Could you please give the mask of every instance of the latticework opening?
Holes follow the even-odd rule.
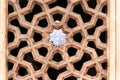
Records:
[[[108,11],[107,6],[107,0],[9,0],[8,3],[8,26],[7,33],[8,43],[7,47],[8,51],[7,56],[7,69],[8,71],[7,76],[8,80],[107,80],[107,70],[109,66],[108,65],[107,54],[108,56],[107,49],[108,42],[109,34],[108,36],[107,15]],[[56,44],[54,43],[58,41],[60,43]],[[57,32],[60,31],[62,32]]]

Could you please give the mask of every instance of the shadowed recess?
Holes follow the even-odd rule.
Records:
[[[29,0],[19,0],[19,4],[21,8],[23,8],[27,6]]]
[[[107,80],[107,79],[103,77],[102,80]]]
[[[103,25],[103,20],[102,19],[98,19],[95,25],[96,26],[94,26],[91,28],[87,30],[89,35],[93,35],[97,27],[99,27]]]
[[[84,12],[82,7],[81,4],[77,4],[79,5],[75,5],[73,9],[73,13],[74,12],[80,15],[81,15],[81,16],[83,20],[83,22],[87,22],[90,21],[91,17],[91,15],[87,14],[89,13]]]
[[[107,14],[107,5],[104,5],[102,9],[102,12],[106,14]]]
[[[38,24],[38,26],[43,27],[41,28],[46,28],[48,25],[47,19],[45,18],[41,20],[40,20]]]
[[[96,52],[98,56],[102,56],[103,54],[103,50],[100,49],[96,47],[95,43],[93,41],[89,41],[88,44],[88,46],[94,49],[95,49]]]
[[[9,80],[13,80],[13,78],[9,78],[11,79],[7,79]]]
[[[77,26],[77,23],[75,19],[71,18],[70,17],[67,23],[67,24],[69,28],[73,28]]]
[[[82,41],[82,36],[80,32],[76,33],[73,35],[73,40],[79,43]]]
[[[96,76],[97,74],[96,68],[94,67],[92,67],[88,69],[87,74],[91,76]]]
[[[18,72],[19,75],[22,76],[26,76],[28,74],[27,70],[23,67],[19,67]]]
[[[103,31],[105,32],[101,32],[100,37],[101,42],[106,43],[107,43],[107,31]]]
[[[40,33],[34,32],[33,38],[34,42],[37,42],[42,40],[42,35]]]
[[[41,69],[42,65],[41,63],[34,60],[33,57],[32,53],[30,52],[26,54],[25,53],[24,60],[32,64],[33,67],[35,71]]]
[[[39,48],[38,49],[39,55],[46,57],[45,56],[47,55],[48,51],[49,50],[45,47],[41,47]]]
[[[49,67],[47,71],[48,75],[49,76],[51,80],[56,80],[57,79],[58,75],[67,70],[68,69],[64,68],[57,70],[51,67]]]
[[[7,34],[8,39],[8,43],[10,43],[14,41],[15,37],[13,32],[9,31],[8,32],[8,36]]]
[[[63,16],[62,14],[57,13],[53,15],[53,17],[54,21],[58,20],[61,21]]]
[[[97,4],[97,0],[88,0],[87,2],[89,7],[95,9],[95,8]]]
[[[10,3],[8,6],[8,13],[10,13],[14,12],[14,9],[12,5]]]
[[[107,70],[107,62],[102,62],[104,63],[101,63],[102,68],[105,70]]]
[[[82,57],[82,59],[79,59],[81,60],[73,64],[75,69],[79,71],[80,71],[84,63],[91,60],[91,56],[87,53],[84,53]]]
[[[26,34],[28,30],[26,27],[20,25],[20,23],[17,18],[15,19],[11,21],[10,20],[11,25],[15,25],[13,26],[18,27],[21,33],[22,34]]]
[[[50,8],[52,8],[56,6],[60,6],[61,7],[66,8],[68,4],[67,0],[56,0],[56,1],[50,4],[49,5]]]
[[[70,57],[75,55],[77,51],[77,49],[73,47],[69,47],[67,51],[69,56],[70,56]]]
[[[39,77],[38,80],[43,80],[43,78],[41,77]]]
[[[53,60],[57,62],[59,62],[63,60],[61,54],[59,53],[55,53],[54,57],[53,55]]]
[[[13,63],[8,61],[7,63],[8,67],[8,71],[12,70],[14,65]]]
[[[25,17],[26,21],[31,22],[33,18],[34,15],[39,13],[42,12],[42,8],[39,6],[41,5],[35,4],[31,12],[25,15]]]
[[[17,57],[18,54],[20,49],[24,48],[24,47],[28,46],[27,42],[25,41],[21,41],[18,47],[15,48],[10,51],[10,54],[16,57]]]

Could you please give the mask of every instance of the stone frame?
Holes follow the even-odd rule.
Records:
[[[109,16],[108,21],[109,19],[108,23],[109,27],[109,33],[110,37],[108,45],[109,44],[108,48],[109,46],[108,52],[110,52],[110,55],[108,55],[109,61],[110,62],[108,71],[109,71],[108,73],[109,77],[108,75],[108,80],[118,80],[120,79],[119,76],[120,71],[119,70],[119,58],[120,54],[118,53],[120,53],[119,46],[120,48],[119,41],[120,40],[119,33],[120,33],[119,28],[120,23],[119,22],[119,17],[120,19],[119,13],[120,15],[119,7],[120,1],[118,0],[108,0],[109,2]],[[0,80],[6,80],[6,65],[7,67],[6,62],[6,47],[7,43],[6,45],[7,41],[6,43],[7,39],[6,41],[7,32],[6,34],[7,31],[6,30],[8,22],[7,19],[7,0],[0,0],[0,15],[3,15],[1,16],[0,17],[0,45],[2,45],[2,47],[0,47],[0,54],[1,52],[0,59]]]

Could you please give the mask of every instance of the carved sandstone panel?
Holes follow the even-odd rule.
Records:
[[[8,49],[7,57],[8,71],[8,75],[7,73],[8,80],[107,80],[107,63],[108,65],[107,56],[107,44],[108,34],[107,17],[107,0],[9,0],[8,7],[8,22],[9,20],[8,29]],[[53,31],[54,29],[58,30],[62,30],[65,35],[65,40],[66,40],[63,44],[59,45],[55,45],[54,43],[50,42],[50,35]],[[55,40],[59,41],[62,37],[61,36]],[[53,39],[54,41],[54,36]]]

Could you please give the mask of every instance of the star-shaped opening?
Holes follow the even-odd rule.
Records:
[[[57,30],[55,29],[54,28],[52,33],[50,33],[50,38],[49,42],[53,43],[53,45],[57,46],[61,46],[62,44],[66,42],[66,35],[62,30],[62,29]]]

